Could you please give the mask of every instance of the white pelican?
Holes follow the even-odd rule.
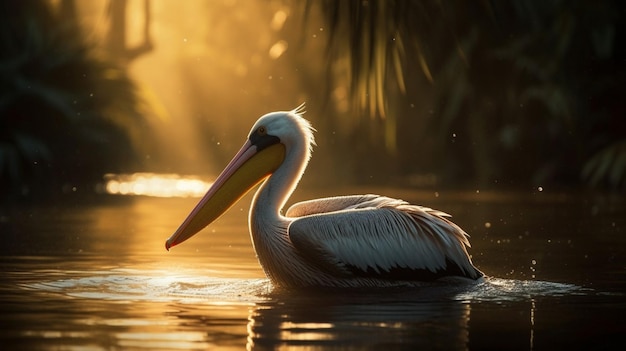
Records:
[[[455,276],[476,280],[484,276],[472,263],[466,249],[470,246],[467,233],[447,219],[448,214],[429,208],[413,205],[401,200],[375,195],[355,195],[316,199],[293,204],[283,216],[282,210],[305,170],[314,144],[313,129],[308,121],[301,116],[300,107],[291,111],[269,113],[263,116],[254,124],[245,143],[179,228],[166,242],[166,249],[182,243],[219,217],[254,186],[263,181],[253,200],[249,214],[249,230],[259,262],[274,285],[290,288],[315,287],[379,287],[405,285],[416,285],[420,282]]]

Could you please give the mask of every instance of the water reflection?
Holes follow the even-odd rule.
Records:
[[[268,280],[262,279],[206,278],[201,271],[178,271],[174,275],[166,271],[144,269],[138,270],[89,271],[51,270],[33,270],[28,275],[33,278],[19,286],[27,299],[15,298],[13,302],[12,328],[16,328],[21,338],[29,339],[37,346],[32,349],[48,349],[40,344],[45,340],[52,345],[71,345],[78,349],[90,349],[202,350],[220,345],[220,349],[230,346],[234,349],[241,349],[246,337],[247,310],[269,290]],[[30,316],[42,316],[42,313],[55,319],[31,319]],[[32,304],[34,299],[40,304]],[[42,279],[46,276],[55,278]]]
[[[104,176],[105,182],[103,186],[104,191],[109,194],[120,195],[132,195],[162,197],[200,197],[207,191],[211,183],[196,176],[184,176],[177,174],[162,174],[141,172],[130,174],[108,174]]]
[[[207,277],[200,271],[189,269],[174,275],[166,271],[133,270],[117,270],[89,276],[75,277],[80,272],[57,271],[54,279],[22,284],[22,288],[44,301],[54,298],[63,302],[63,312],[58,312],[65,324],[46,326],[46,330],[28,329],[21,335],[30,338],[57,339],[62,338],[97,339],[96,335],[85,333],[62,334],[57,331],[86,325],[109,334],[109,345],[142,349],[202,349],[214,346],[241,347],[245,341],[248,349],[274,349],[284,346],[293,349],[375,349],[408,345],[430,348],[434,345],[442,349],[464,349],[470,344],[472,308],[486,302],[508,305],[500,309],[505,319],[501,323],[515,325],[517,336],[533,345],[536,299],[578,295],[589,295],[595,292],[574,285],[545,282],[519,281],[491,278],[482,283],[465,286],[433,283],[418,290],[410,289],[357,290],[320,292],[274,290],[267,279],[242,279]],[[32,275],[40,278],[43,272],[34,271]],[[487,317],[499,314],[491,310]],[[512,307],[515,315],[508,313]]]
[[[432,301],[422,301],[409,292],[385,294],[353,291],[352,293],[308,294],[295,295],[291,293],[280,294],[265,302],[257,303],[249,313],[247,349],[273,349],[284,346],[297,350],[328,349],[380,349],[384,347],[396,348],[409,344],[413,347],[424,347],[430,349],[435,345],[443,349],[463,349],[468,341],[468,324],[470,313],[470,304],[448,301],[444,299]]]
[[[623,341],[625,303],[623,290],[626,275],[621,258],[625,256],[623,202],[530,200],[514,202],[508,199],[459,196],[451,203],[443,192],[437,196],[397,189],[373,190],[447,210],[472,234],[474,260],[490,277],[484,283],[468,286],[433,285],[423,289],[318,293],[274,290],[260,268],[250,242],[246,221],[249,196],[209,228],[195,237],[192,245],[183,245],[174,252],[164,251],[163,242],[198,201],[190,198],[108,197],[97,204],[13,209],[3,214],[0,265],[3,278],[0,282],[0,344],[12,349],[71,350],[149,349],[224,350],[291,348],[300,350],[408,348],[471,349],[539,349],[557,345],[572,348],[590,348]],[[324,189],[315,196],[339,193],[333,189]],[[309,194],[300,194],[297,199],[310,198]]]

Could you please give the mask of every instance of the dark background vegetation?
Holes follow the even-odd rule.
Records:
[[[96,55],[93,49],[82,36],[74,19],[75,14],[71,1],[61,2],[68,7],[54,8],[46,1],[15,1],[5,0],[0,3],[0,193],[5,200],[48,198],[63,193],[74,192],[83,187],[92,188],[106,172],[119,172],[140,166],[140,143],[149,143],[140,139],[145,132],[146,124],[141,115],[141,104],[136,93],[134,84],[120,65],[110,58]]]
[[[231,53],[221,52],[222,57],[247,55],[249,47],[269,48],[254,33],[270,26],[278,8],[289,16],[272,34],[271,40],[284,40],[290,47],[282,56],[263,62],[263,69],[245,65],[245,77],[204,79],[201,84],[185,69],[188,105],[199,107],[191,117],[197,143],[188,154],[212,154],[215,169],[234,152],[253,120],[269,108],[290,109],[306,99],[309,113],[318,130],[315,184],[338,182],[387,184],[426,187],[532,188],[549,186],[567,189],[590,188],[621,192],[626,188],[626,139],[625,106],[626,60],[624,23],[625,5],[620,1],[308,1],[270,1],[261,11],[249,10],[258,19],[230,40]],[[164,138],[147,116],[154,115],[158,99],[146,99],[128,67],[160,49],[161,39],[150,27],[159,19],[152,9],[157,0],[125,0],[106,0],[108,30],[101,41],[86,36],[79,9],[81,1],[4,1],[0,1],[0,196],[5,201],[48,198],[92,188],[105,173],[151,171],[185,172],[189,170],[170,160],[187,153],[170,147],[173,138]],[[197,2],[198,23],[209,23],[204,48],[216,47],[219,19],[227,22],[229,13],[240,14],[250,2]],[[126,43],[130,10],[142,13],[141,41],[132,47]],[[220,125],[237,114],[250,114],[234,125]],[[231,101],[205,91],[227,94],[246,90]],[[187,117],[171,112],[171,125]],[[261,71],[265,81],[257,84],[251,77]],[[216,68],[203,62],[202,71]],[[155,69],[154,76],[166,73]]]

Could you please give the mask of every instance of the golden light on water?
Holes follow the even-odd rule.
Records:
[[[107,194],[124,195],[131,195],[161,197],[202,197],[212,183],[195,176],[184,176],[177,174],[137,173],[131,174],[106,174],[104,188]]]

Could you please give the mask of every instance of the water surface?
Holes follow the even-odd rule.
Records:
[[[336,292],[285,291],[271,287],[256,260],[247,231],[248,196],[211,227],[167,253],[163,243],[184,218],[198,199],[137,197],[103,197],[95,202],[4,209],[0,218],[2,241],[0,261],[3,277],[0,284],[0,345],[12,350],[120,350],[293,349],[297,350],[394,349],[512,349],[529,350],[550,348],[593,349],[624,347],[626,274],[625,203],[620,197],[542,192],[496,194],[481,192],[420,192],[403,189],[353,189],[347,193],[377,192],[402,198],[452,213],[456,222],[472,235],[472,253],[475,264],[489,276],[484,282],[468,285],[437,283],[418,289],[353,290]],[[301,192],[299,199],[335,193]]]

